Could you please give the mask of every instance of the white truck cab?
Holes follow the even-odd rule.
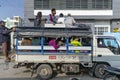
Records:
[[[120,42],[118,38],[114,35],[111,35],[115,33],[110,33],[108,34],[110,35],[106,34],[102,36],[98,36],[94,37],[96,38],[94,45],[97,45],[95,46],[94,47],[93,51],[94,49],[94,54],[93,52],[94,56],[93,61],[97,61],[106,62],[110,64],[111,66],[120,68],[120,64],[118,64],[120,60],[119,56],[120,58]],[[119,35],[120,37],[120,34]]]
[[[111,35],[115,33],[113,33],[108,33],[110,34],[105,34],[101,36],[94,36],[93,47],[93,63],[97,64],[93,66],[97,66],[94,68],[94,73],[96,77],[102,78],[102,74],[104,74],[104,70],[103,72],[104,67],[108,66],[117,67],[115,68],[120,68],[120,63],[119,65],[120,57],[120,42],[118,38],[114,35]]]

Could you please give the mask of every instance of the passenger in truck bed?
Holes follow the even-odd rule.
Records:
[[[81,41],[82,45],[83,46],[91,46],[92,45],[91,40],[92,39],[88,37],[86,38],[82,38],[82,43]]]
[[[52,38],[49,42],[49,45],[54,47],[55,50],[50,50],[50,52],[57,52],[57,50],[60,46],[64,45],[64,41],[62,39],[58,38],[56,41],[55,37],[53,40]]]
[[[21,45],[28,46],[30,46],[32,44],[32,40],[29,38],[24,38],[22,41]],[[31,50],[22,50],[24,51],[31,52]]]
[[[70,43],[71,45],[76,46],[82,46],[81,42],[79,41],[79,37],[76,37],[76,35]],[[75,53],[79,53],[81,51],[79,50],[75,50]]]
[[[30,43],[32,43],[30,38],[24,38],[24,39],[21,44],[22,45],[26,45],[27,46],[32,44]]]

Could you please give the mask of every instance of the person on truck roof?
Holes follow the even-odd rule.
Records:
[[[63,14],[63,13],[60,13],[59,17],[57,21],[57,23],[64,24],[65,23],[64,20],[65,22],[65,18]]]
[[[49,23],[56,24],[57,23],[57,19],[55,15],[56,13],[56,9],[54,7],[51,11],[51,14],[49,14],[47,22]]]
[[[66,18],[65,21],[65,23],[66,27],[70,27],[74,25],[76,22],[73,17],[72,17],[70,13],[69,13]]]
[[[35,26],[40,26],[41,27],[42,14],[42,12],[38,12],[36,17],[35,20]]]

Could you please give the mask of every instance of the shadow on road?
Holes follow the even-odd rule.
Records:
[[[37,80],[37,79],[25,78],[0,78],[0,80]]]

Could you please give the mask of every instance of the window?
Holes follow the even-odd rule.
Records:
[[[73,8],[74,4],[73,6],[74,1],[72,0],[66,0],[66,8],[69,8],[67,9],[72,8]]]
[[[14,23],[15,26],[19,26],[19,23],[17,22]]]
[[[81,0],[81,6],[80,4],[81,8],[82,9],[88,9],[88,0]]]
[[[109,28],[107,27],[95,27],[95,35],[103,35],[104,32],[109,32]]]
[[[74,8],[79,9],[80,9],[80,0],[74,0]]]
[[[88,0],[66,0],[66,9],[84,9],[88,8]]]
[[[34,0],[34,3],[35,9],[48,9],[49,7],[49,0]]]
[[[92,8],[95,9],[112,9],[112,0],[92,0]]]
[[[19,21],[19,18],[17,17],[13,18],[17,21]]]
[[[113,53],[117,55],[120,54],[119,47],[117,41],[113,38],[98,38],[97,40],[97,44],[98,48],[107,48],[113,52]]]
[[[93,10],[102,9],[112,9],[112,0],[34,0],[34,8],[37,9],[49,9],[53,8],[60,9],[70,9],[71,10],[76,9],[80,10],[78,9],[83,9],[87,10],[90,9],[88,10],[93,9],[91,10],[95,9]]]
[[[104,42],[103,38],[98,38],[97,41],[97,46],[100,47],[106,47]]]
[[[106,8],[112,7],[108,5],[110,4],[109,1],[109,0],[105,0],[104,3],[103,7]]]

